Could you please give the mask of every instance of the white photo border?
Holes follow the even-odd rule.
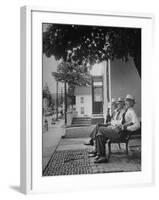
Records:
[[[152,72],[149,66],[152,66],[152,54],[153,50],[152,46],[153,34],[153,16],[149,14],[119,13],[100,11],[84,11],[76,10],[72,11],[68,10],[33,7],[23,7],[21,10],[21,78],[21,191],[25,193],[63,192],[64,191],[76,191],[92,189],[105,189],[109,187],[120,187],[146,185],[152,185],[154,182],[154,155],[153,157],[154,151],[154,130],[153,119],[152,98],[153,94],[152,87]],[[138,172],[113,173],[86,175],[60,176],[43,177],[42,173],[42,95],[42,28],[42,23],[74,24],[111,26],[118,27],[127,27],[142,28],[142,171]]]

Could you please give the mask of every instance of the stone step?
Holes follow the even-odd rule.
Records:
[[[90,126],[92,124],[71,124],[71,127],[77,127]]]
[[[91,125],[91,118],[89,117],[75,117],[74,119],[73,117],[72,124],[71,126],[74,127],[83,126],[87,126]]]
[[[92,119],[89,117],[83,116],[85,117],[74,117],[74,119]]]
[[[73,120],[73,122],[87,122],[91,121],[91,119],[89,120],[82,120],[78,119],[80,120]]]
[[[73,119],[73,121],[78,121],[76,122],[81,121],[91,121],[91,119]]]
[[[73,118],[74,121],[90,121],[92,119],[90,118],[84,119],[80,118]]]
[[[87,124],[91,124],[91,120],[85,121],[80,121],[82,120],[78,121],[74,121],[73,119],[72,123],[80,124],[84,124],[82,123],[86,124],[89,123]]]

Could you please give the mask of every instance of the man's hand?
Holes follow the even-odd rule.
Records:
[[[123,131],[127,129],[127,126],[126,125],[122,125],[121,128],[122,132]]]
[[[122,132],[123,131],[128,129],[126,128],[130,126],[134,124],[131,122],[129,123],[125,123],[127,124],[121,125]]]

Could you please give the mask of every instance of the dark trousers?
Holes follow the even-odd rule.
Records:
[[[96,136],[100,127],[106,127],[109,125],[105,124],[100,124],[100,123],[96,125],[95,126],[93,130],[90,135],[90,138],[93,140],[95,140],[95,150],[93,151],[97,152],[97,145],[96,140]]]
[[[113,129],[110,125],[110,127],[100,127],[97,134],[96,135],[96,146],[97,154],[100,156],[105,156],[106,154],[105,144],[108,139],[112,140],[114,139],[118,139],[120,136],[119,131],[117,129]]]
[[[94,140],[97,134],[100,127],[107,127],[108,125],[107,124],[103,124],[99,123],[100,124],[95,125],[93,130],[92,131],[90,135],[90,138]]]
[[[96,137],[96,147],[97,155],[100,156],[104,157],[106,155],[105,144],[107,140],[107,138],[103,136],[100,135]]]

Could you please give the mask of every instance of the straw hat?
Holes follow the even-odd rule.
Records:
[[[117,100],[117,103],[126,101],[124,99],[124,98],[119,97]]]
[[[133,100],[135,103],[135,97],[130,94],[127,94],[125,100]]]
[[[113,104],[117,102],[117,99],[116,98],[112,98],[111,103]]]

